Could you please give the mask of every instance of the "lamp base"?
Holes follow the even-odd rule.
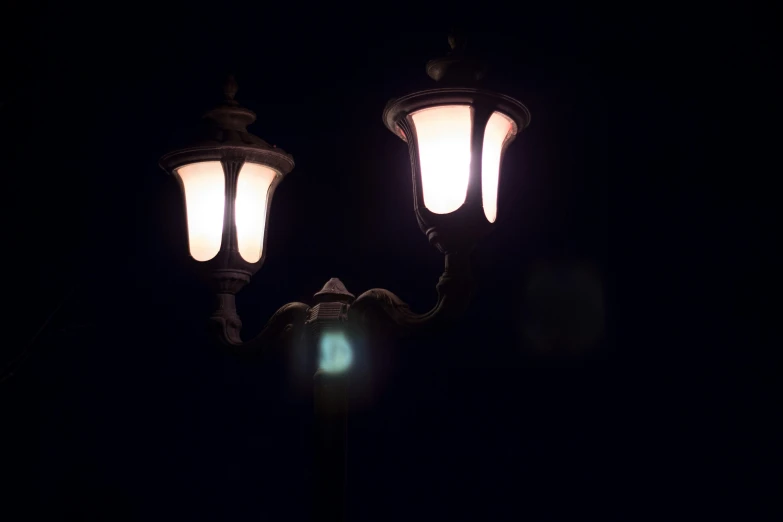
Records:
[[[236,295],[244,286],[250,282],[251,273],[243,270],[227,269],[217,269],[210,272],[209,276],[211,289],[217,294],[227,294]]]
[[[250,281],[251,274],[245,271],[226,269],[221,269],[210,272],[210,284],[216,295],[216,308],[209,320],[219,326],[231,343],[241,343],[240,334],[242,323],[236,309],[235,295]]]

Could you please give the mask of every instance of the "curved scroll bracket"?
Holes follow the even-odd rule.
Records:
[[[361,322],[376,320],[390,324],[393,330],[401,335],[405,335],[424,330],[458,318],[463,315],[470,301],[473,285],[469,264],[469,252],[455,252],[446,254],[446,267],[437,285],[438,299],[434,307],[427,312],[420,314],[413,312],[407,304],[395,294],[385,289],[372,289],[365,292],[356,299],[349,310],[349,318],[355,318]]]
[[[278,343],[287,341],[296,332],[301,332],[310,306],[300,302],[292,302],[284,305],[276,311],[268,321],[262,331],[254,339],[247,341],[242,341],[240,334],[241,328],[241,321],[235,309],[231,310],[224,308],[215,312],[210,318],[211,333],[216,342],[223,348],[236,355],[251,355],[266,351]],[[223,298],[224,294],[218,296]]]
[[[264,351],[278,343],[284,341],[293,333],[301,330],[310,307],[304,303],[296,302],[285,304],[274,313],[260,333],[250,341],[242,341],[240,333],[242,324],[236,309],[235,294],[250,280],[249,275],[235,270],[214,270],[212,276],[213,285],[217,296],[217,306],[209,321],[212,336],[219,345],[231,353],[238,355],[250,355]]]
[[[403,335],[419,332],[462,317],[467,308],[472,294],[473,284],[470,268],[470,249],[446,253],[445,258],[445,269],[437,285],[438,299],[434,307],[427,312],[420,314],[413,312],[405,302],[389,290],[376,288],[366,291],[354,300],[338,279],[331,279],[315,297],[318,302],[314,308],[300,302],[287,303],[275,312],[259,335],[247,342],[242,341],[240,333],[242,324],[236,310],[235,295],[249,280],[250,276],[235,270],[215,270],[213,274],[218,303],[215,311],[210,318],[212,336],[221,347],[237,355],[248,355],[266,351],[275,344],[289,340],[295,332],[303,333],[306,322],[311,312],[332,304],[340,304],[340,310],[347,310],[346,320],[363,324],[372,322],[387,326],[395,333]]]

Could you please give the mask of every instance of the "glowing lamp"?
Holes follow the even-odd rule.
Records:
[[[163,156],[159,163],[164,169],[177,177],[184,195],[189,253],[194,260],[203,263],[212,275],[219,274],[218,280],[231,280],[241,288],[260,267],[265,257],[266,230],[272,197],[276,187],[282,179],[294,166],[293,158],[280,149],[249,133],[245,127],[255,121],[256,115],[251,111],[238,105],[234,98],[237,88],[235,81],[230,76],[224,87],[225,101],[205,114],[197,135],[186,144]]]
[[[495,223],[498,215],[498,192],[500,184],[500,170],[506,147],[530,121],[529,111],[520,102],[507,96],[471,86],[484,75],[474,62],[463,58],[455,42],[451,41],[453,52],[447,57],[430,61],[427,68],[432,78],[446,85],[442,88],[421,91],[390,101],[383,114],[384,123],[394,133],[408,143],[413,179],[414,206],[421,229],[435,246],[444,252],[463,249],[472,244]]]

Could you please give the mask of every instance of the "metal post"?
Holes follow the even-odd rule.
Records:
[[[346,451],[347,409],[348,404],[347,391],[351,349],[346,338],[347,311],[355,298],[338,279],[332,277],[314,297],[316,304],[309,309],[306,324],[308,341],[314,353],[318,353],[319,369],[315,372],[313,385],[315,418],[314,434],[316,474],[314,484],[313,520],[321,522],[345,522]]]
[[[316,479],[314,483],[314,520],[321,522],[345,522],[345,492],[347,473],[346,459],[347,405],[347,374],[331,374],[319,369],[314,376],[315,438]]]

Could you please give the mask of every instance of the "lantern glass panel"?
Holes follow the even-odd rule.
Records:
[[[485,129],[482,153],[482,194],[484,213],[489,222],[495,223],[497,215],[497,204],[500,166],[505,143],[512,133],[514,125],[511,119],[499,112],[494,112],[489,119]]]
[[[235,213],[238,251],[241,257],[249,263],[255,263],[260,259],[263,253],[263,247],[266,224],[268,193],[271,185],[277,174],[273,169],[259,164],[245,162],[239,174],[235,204]]]
[[[432,212],[438,214],[446,214],[457,210],[464,202],[466,198],[470,169],[471,153],[472,112],[470,107],[465,105],[453,105],[428,108],[412,113],[411,117],[416,131],[424,205]]]
[[[189,251],[191,256],[197,261],[208,261],[217,255],[221,246],[223,227],[225,196],[225,178],[222,164],[218,161],[205,161],[186,165],[178,168],[176,172],[181,181],[185,197],[187,220]]]

